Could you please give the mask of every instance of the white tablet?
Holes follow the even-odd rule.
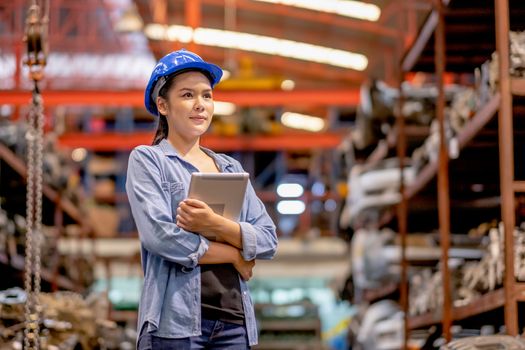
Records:
[[[249,177],[249,173],[210,173],[194,172],[192,175],[188,194],[188,198],[192,198],[200,200],[206,203],[214,212],[227,218],[236,221],[239,219]]]

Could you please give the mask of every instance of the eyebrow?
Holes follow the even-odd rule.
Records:
[[[196,90],[190,88],[184,87],[183,87],[179,89],[180,92],[184,91],[188,91],[193,92]],[[203,92],[212,92],[212,89],[205,89],[203,90],[201,91]]]

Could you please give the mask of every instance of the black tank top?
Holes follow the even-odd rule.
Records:
[[[201,265],[201,293],[202,317],[211,320],[219,320],[239,324],[244,324],[244,313],[238,273],[232,264],[208,264],[206,265]]]

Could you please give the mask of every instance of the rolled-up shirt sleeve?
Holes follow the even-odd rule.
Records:
[[[179,228],[175,223],[172,205],[171,193],[162,186],[162,179],[158,162],[150,151],[143,147],[138,147],[131,152],[129,159],[126,186],[126,190],[132,212],[139,234],[140,240],[144,248],[151,253],[158,255],[165,259],[182,265],[187,268],[192,268],[196,266],[201,258],[208,250],[209,242],[206,238]]]
[[[276,228],[272,220],[268,214],[263,203],[257,196],[253,187],[249,181],[247,188],[243,210],[242,220],[239,223],[241,231],[242,243],[242,255],[245,260],[262,259],[268,260],[273,258],[276,252],[278,242],[276,232]]]

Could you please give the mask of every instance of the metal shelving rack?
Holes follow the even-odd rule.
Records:
[[[503,288],[488,293],[467,305],[453,308],[451,300],[450,277],[447,271],[447,264],[442,264],[444,303],[440,314],[431,313],[410,317],[406,316],[405,349],[408,330],[441,323],[444,337],[450,341],[450,326],[454,322],[501,307],[504,307],[504,318],[507,334],[518,335],[518,314],[517,303],[525,300],[525,283],[517,282],[514,276],[514,239],[513,234],[516,220],[514,204],[515,193],[525,192],[525,181],[516,181],[514,171],[513,118],[512,101],[513,95],[525,96],[525,79],[512,79],[509,75],[509,0],[495,0],[496,49],[499,60],[499,90],[483,108],[479,110],[459,136],[460,148],[464,147],[494,116],[498,111],[498,135],[501,206],[501,216],[505,231],[505,271]],[[404,252],[406,248],[407,222],[407,202],[429,183],[437,172],[438,182],[438,205],[440,236],[442,252],[441,261],[448,261],[448,250],[450,246],[450,203],[448,181],[448,156],[444,135],[444,112],[443,75],[445,71],[446,51],[445,47],[444,8],[448,1],[436,0],[432,11],[422,28],[420,35],[402,62],[402,69],[405,73],[411,70],[434,31],[434,56],[439,93],[436,110],[441,129],[440,138],[439,162],[429,163],[420,173],[414,184],[401,190],[403,199],[397,208],[398,222],[402,245],[402,256],[401,303],[406,315],[408,314],[407,283],[407,265]],[[405,159],[405,145],[404,122],[402,116],[398,121],[398,143],[397,152],[400,159]],[[392,210],[383,217],[384,222],[390,221],[394,214]]]
[[[92,233],[92,228],[78,208],[69,200],[61,196],[62,195],[48,185],[44,183],[43,188],[43,195],[53,203],[55,207],[55,220],[63,220],[64,213],[80,225],[82,232]],[[76,282],[66,277],[61,275],[56,271],[52,269],[44,269],[41,271],[43,280],[47,281],[51,286],[51,290],[62,289],[80,292],[82,288]],[[25,179],[27,175],[27,169],[25,163],[19,158],[7,147],[0,143],[0,159],[8,165],[17,173]],[[25,264],[23,255],[15,255],[9,254],[8,256],[0,255],[0,263],[8,265],[17,270],[23,271]],[[60,225],[60,223],[55,224]]]

